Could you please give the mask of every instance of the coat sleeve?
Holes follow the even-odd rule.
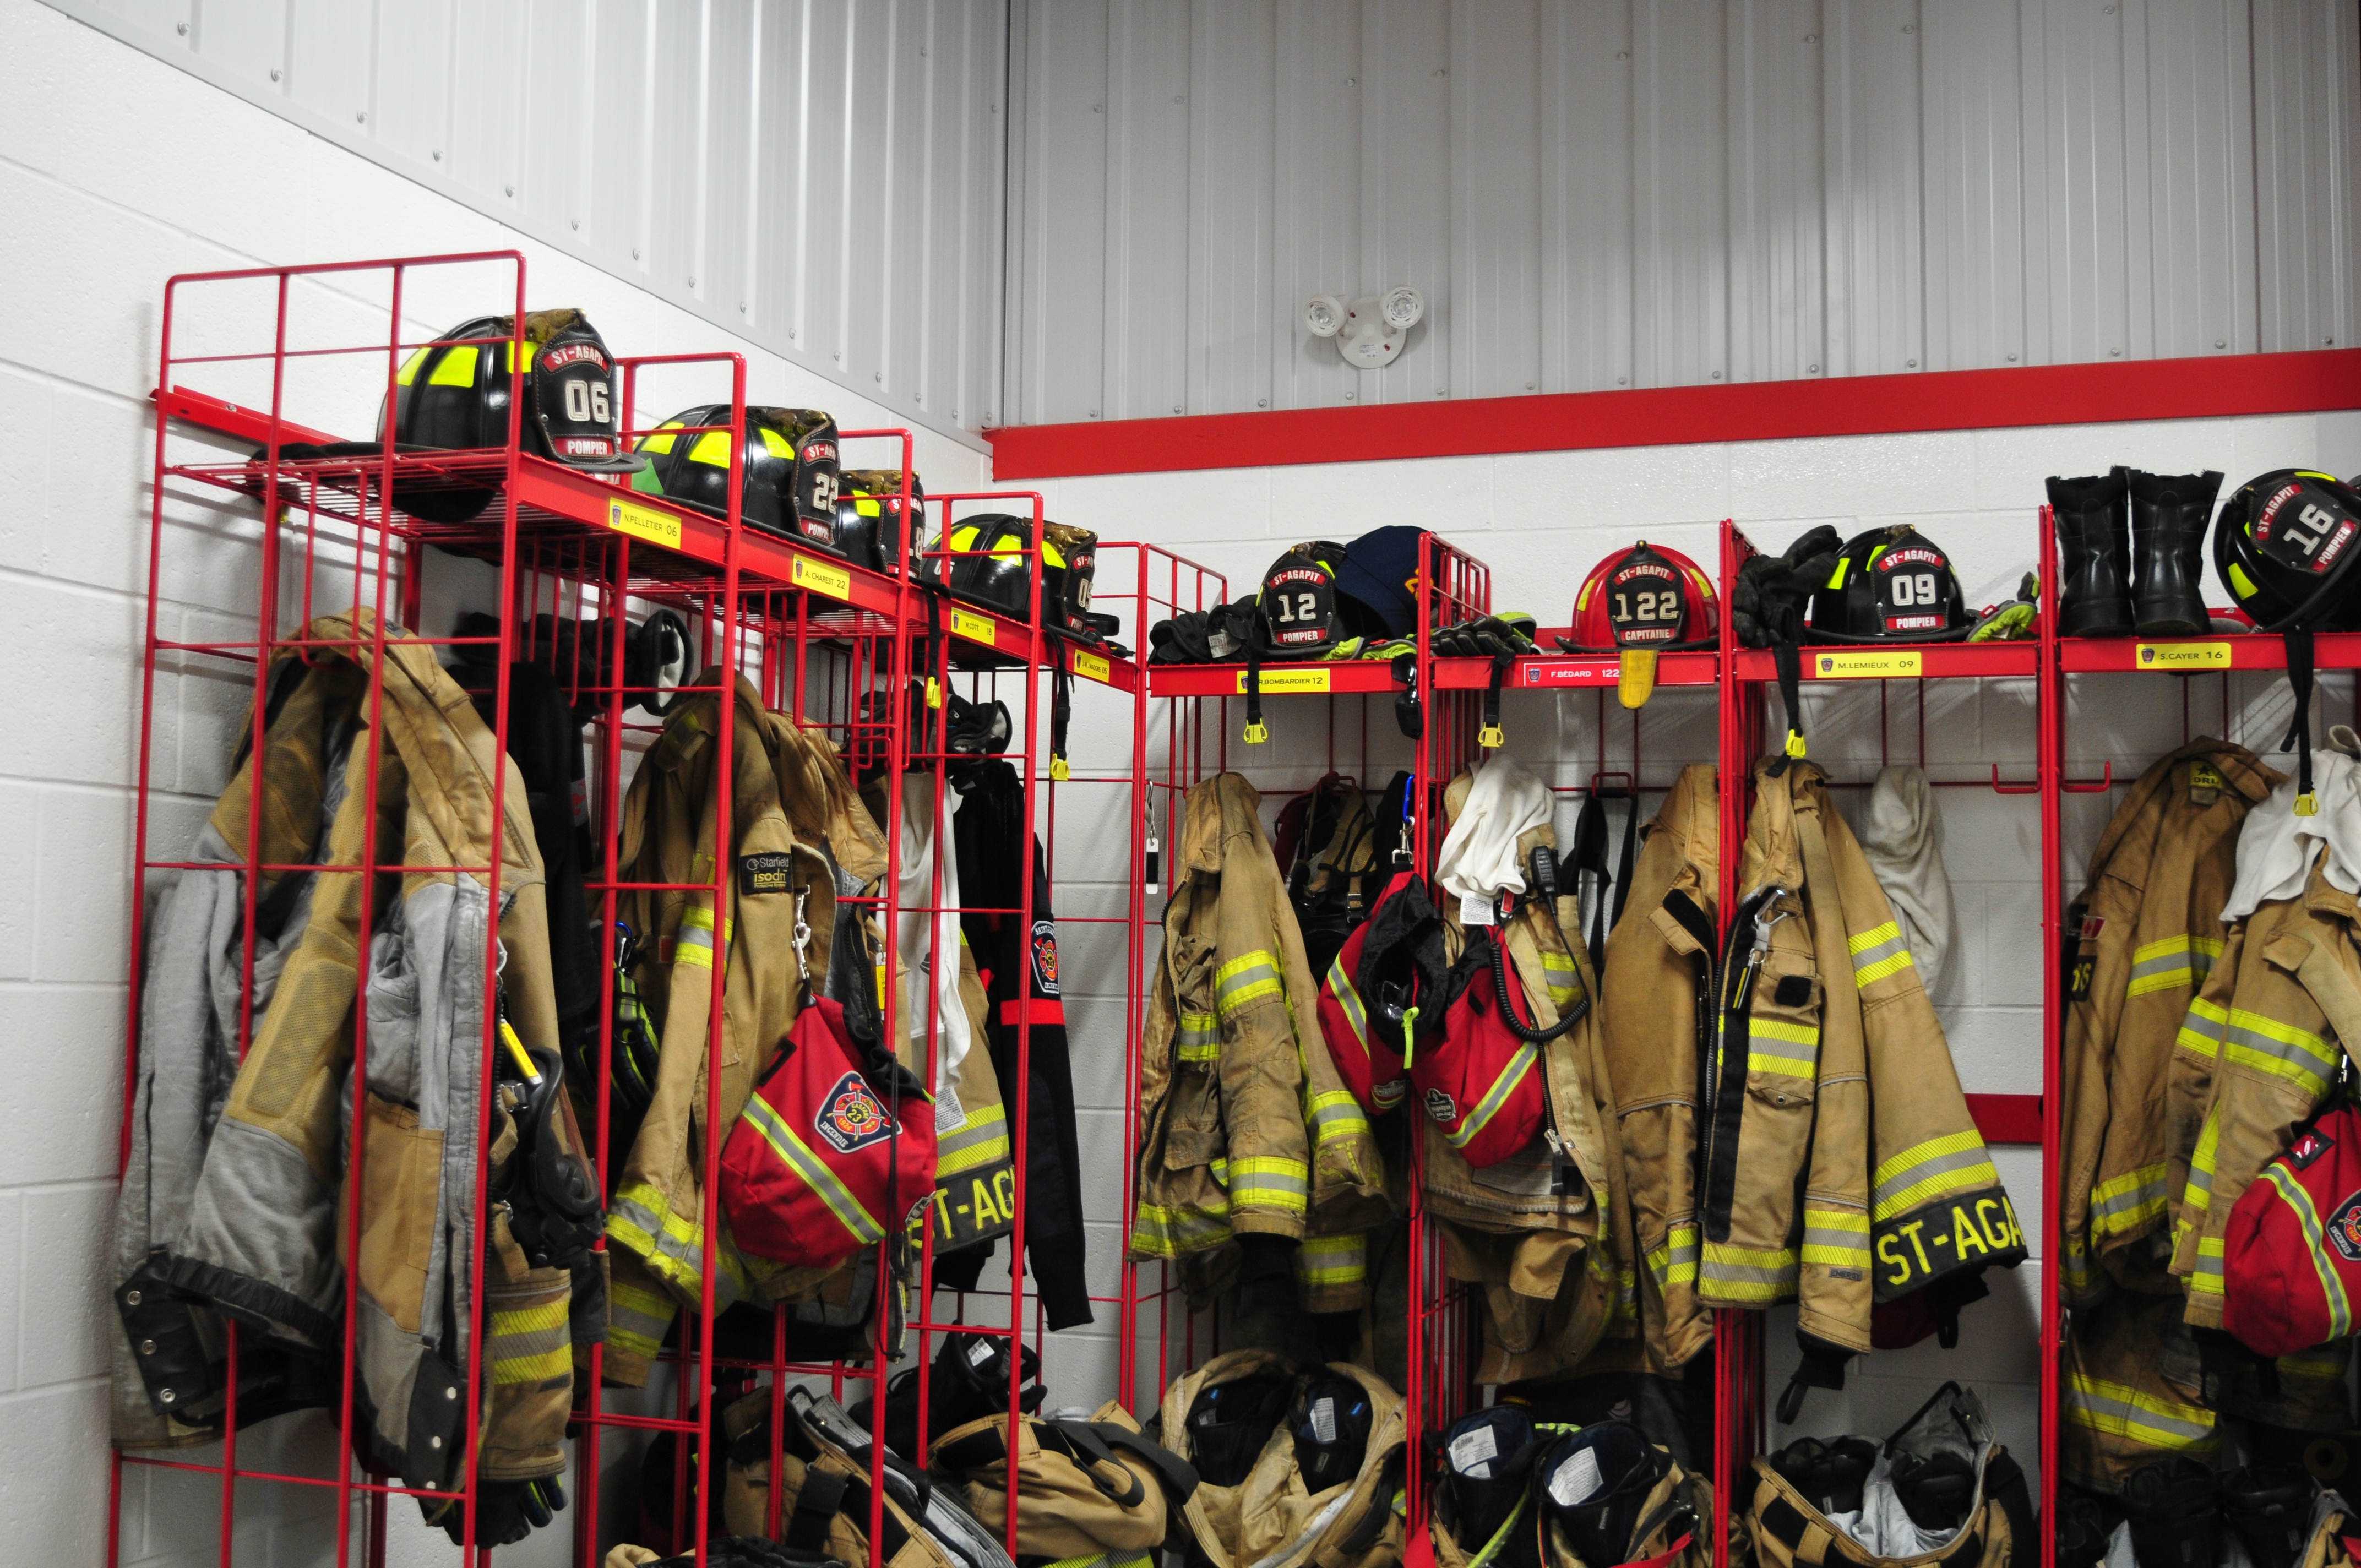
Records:
[[[1217,913],[1212,1000],[1219,1038],[1218,1070],[1223,1124],[1227,1135],[1227,1166],[1224,1176],[1231,1204],[1230,1227],[1239,1234],[1264,1233],[1299,1240],[1303,1233],[1310,1194],[1310,1146],[1301,1108],[1303,1076],[1282,978],[1280,945],[1269,903],[1225,884]]]

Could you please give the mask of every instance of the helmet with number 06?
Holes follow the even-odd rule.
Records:
[[[2281,468],[2260,476],[2239,488],[2225,500],[2216,519],[2213,545],[2216,572],[2235,603],[2263,631],[2345,630],[2361,626],[2361,580],[2353,574],[2361,526],[2361,490],[2325,473]]]
[[[1975,617],[1965,606],[1962,591],[1946,553],[1907,524],[1868,531],[1845,543],[1830,577],[1813,593],[1807,622],[1810,641],[1845,642],[1892,641],[1918,642],[1960,641],[1973,629]]]
[[[748,526],[833,554],[841,554],[836,532],[840,463],[834,418],[822,411],[747,406],[742,436],[742,520]],[[665,421],[640,442],[639,450],[652,460],[633,482],[634,488],[719,516],[727,516],[732,406],[723,403],[692,407]]]
[[[578,309],[528,312],[522,334],[528,360],[521,439],[523,449],[573,466],[612,472],[639,470],[645,460],[621,451],[612,360],[599,334]],[[392,433],[399,444],[461,450],[503,446],[507,444],[516,345],[513,317],[489,316],[468,320],[412,354],[398,371]]]

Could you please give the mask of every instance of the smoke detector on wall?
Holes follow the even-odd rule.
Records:
[[[1335,338],[1345,364],[1368,371],[1389,366],[1400,354],[1409,330],[1423,317],[1424,301],[1418,290],[1404,285],[1388,291],[1381,296],[1362,296],[1348,303],[1331,294],[1315,295],[1302,307],[1304,327],[1318,338]]]

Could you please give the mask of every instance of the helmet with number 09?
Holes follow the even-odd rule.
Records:
[[[1605,652],[1636,649],[1658,652],[1710,648],[1717,644],[1716,598],[1711,579],[1682,553],[1642,542],[1599,563],[1586,578],[1575,599],[1570,634],[1557,639],[1561,648],[1569,652]]]
[[[836,507],[840,467],[837,426],[832,417],[822,411],[747,406],[742,435],[742,519],[748,526],[838,554]],[[634,488],[722,517],[728,513],[731,406],[725,403],[693,406],[662,423],[640,442],[639,450],[652,460],[633,482]]]
[[[2262,630],[2345,630],[2361,624],[2361,595],[2355,592],[2356,534],[2361,532],[2361,490],[2325,473],[2280,468],[2251,480],[2226,499],[2217,517],[2213,546],[2217,574],[2236,604]]]
[[[1867,531],[1844,544],[1828,581],[1814,591],[1806,625],[1812,641],[1842,642],[1960,641],[1973,629],[1975,616],[1966,608],[1960,586],[1945,553],[1907,524]]]

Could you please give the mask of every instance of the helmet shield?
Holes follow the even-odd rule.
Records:
[[[1846,543],[1827,583],[1814,592],[1808,625],[1814,640],[1841,641],[1935,641],[1961,640],[1974,624],[1945,552],[1907,525],[1865,532]]]
[[[2239,608],[2264,630],[2278,630],[2305,626],[2317,630],[2351,625],[2356,616],[2350,587],[2355,540],[2361,532],[2361,492],[2326,474],[2284,468],[2263,475],[2243,486],[2225,501],[2215,524],[2214,547],[2217,574]]]
[[[1343,640],[1345,634],[1338,615],[1334,563],[1343,558],[1343,546],[1317,541],[1292,547],[1268,569],[1257,599],[1260,643],[1265,656],[1282,659],[1317,658]]]

